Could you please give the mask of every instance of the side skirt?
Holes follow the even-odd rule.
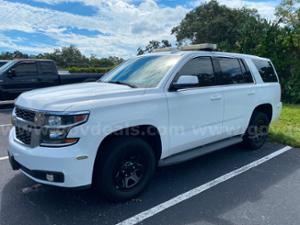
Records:
[[[202,146],[194,148],[194,149],[187,150],[168,157],[159,161],[159,166],[167,166],[171,165],[190,160],[197,157],[210,153],[229,146],[239,143],[243,141],[242,136],[236,136],[231,138],[230,138],[220,141]]]

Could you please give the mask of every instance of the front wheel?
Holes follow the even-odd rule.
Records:
[[[95,177],[95,183],[98,190],[100,190],[103,196],[110,200],[117,201],[122,201],[130,199],[134,197],[144,190],[153,176],[156,166],[156,159],[153,151],[149,144],[139,138],[131,137],[118,137],[106,145],[103,153],[96,165]]]
[[[269,128],[270,120],[266,114],[262,112],[254,112],[246,132],[243,138],[243,142],[246,147],[252,150],[256,150],[262,147],[266,141],[268,136],[268,132]]]

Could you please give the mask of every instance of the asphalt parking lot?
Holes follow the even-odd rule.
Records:
[[[7,138],[10,127],[10,108],[1,108],[0,114],[0,225],[31,225],[94,224],[116,224],[122,222],[129,225],[134,219],[141,224],[161,224],[170,225],[177,224],[256,225],[269,224],[273,225],[292,224],[298,225],[300,220],[300,149],[292,149],[281,153],[272,158],[267,157],[286,146],[269,142],[259,151],[251,152],[244,149],[240,146],[235,146],[177,165],[158,169],[150,186],[141,196],[128,202],[120,203],[111,203],[106,201],[93,190],[85,190],[79,191],[59,189],[38,185],[26,177],[19,171],[12,171],[6,158]],[[192,193],[199,187],[206,187],[201,193],[188,197],[183,201],[179,201],[177,196],[186,193]],[[214,182],[228,174],[232,174],[233,170],[242,172],[218,183]],[[167,206],[165,210],[158,212],[159,206]],[[238,170],[248,165],[253,165],[244,171]],[[148,217],[134,217],[142,212]],[[171,199],[173,204],[164,204]],[[253,162],[261,162],[255,166]],[[261,159],[266,159],[262,164]]]

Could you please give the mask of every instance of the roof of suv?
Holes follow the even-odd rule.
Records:
[[[253,55],[237,53],[222,52],[214,51],[167,51],[165,52],[157,52],[146,54],[149,55],[178,55],[185,56],[197,54],[202,55],[209,55],[213,56],[213,55],[217,56],[232,57],[247,58],[256,59],[269,60],[269,59]]]

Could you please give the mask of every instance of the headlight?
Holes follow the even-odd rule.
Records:
[[[43,146],[54,147],[65,146],[77,143],[78,139],[80,138],[67,138],[68,132],[69,134],[70,129],[81,124],[85,123],[88,119],[89,113],[87,112],[79,112],[77,113],[70,114],[64,115],[56,115],[46,114],[44,118],[45,122],[41,132],[41,144],[39,145]]]

